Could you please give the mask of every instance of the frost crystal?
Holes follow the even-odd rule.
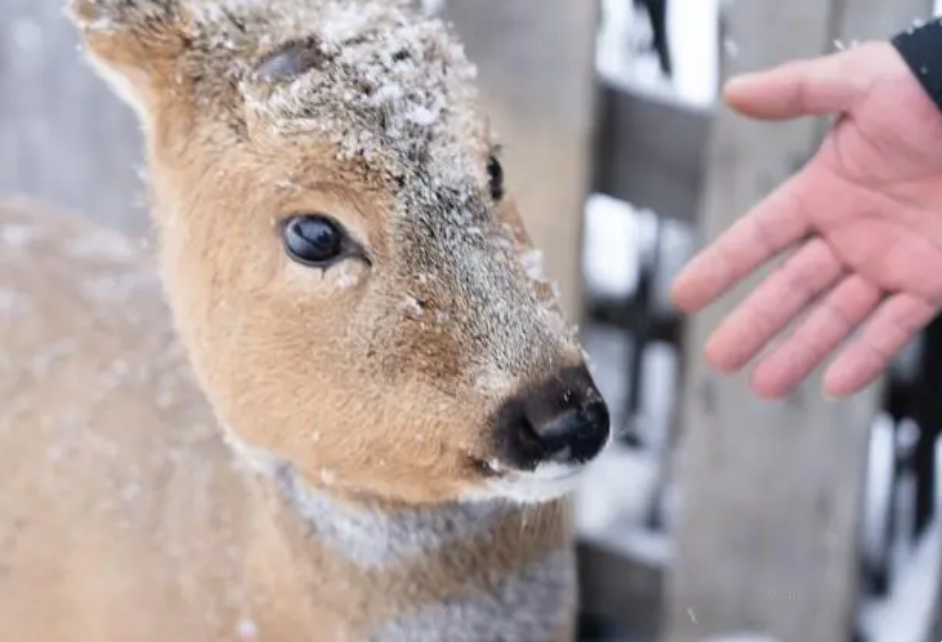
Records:
[[[522,263],[529,277],[534,280],[541,281],[545,280],[543,253],[538,250],[532,249],[522,253],[520,257]]]
[[[402,182],[420,178],[446,184],[484,181],[482,156],[488,150],[473,148],[468,140],[486,140],[484,123],[474,111],[476,69],[440,20],[411,12],[394,2],[327,2],[306,12],[319,14],[304,23],[309,26],[304,36],[311,65],[299,73],[261,83],[250,74],[242,83],[250,107],[261,121],[285,135],[308,132],[323,134],[337,147],[339,160],[356,160],[370,169]]]
[[[241,640],[252,640],[256,638],[258,634],[258,628],[254,621],[248,618],[243,618],[238,623],[236,627],[236,633]]]

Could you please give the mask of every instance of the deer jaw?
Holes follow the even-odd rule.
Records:
[[[573,331],[560,314],[548,285],[532,278],[520,256],[531,248],[513,203],[505,195],[493,140],[475,104],[473,69],[441,23],[394,2],[271,0],[73,0],[73,11],[93,59],[134,103],[146,126],[164,278],[177,325],[200,382],[220,418],[239,439],[289,465],[305,483],[346,499],[371,497],[413,506],[485,498],[545,501],[563,495],[608,439],[607,412],[587,372]],[[340,252],[323,262],[300,261],[291,244],[304,229],[329,230]]]

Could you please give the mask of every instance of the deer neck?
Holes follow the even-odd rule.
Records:
[[[570,628],[575,599],[575,572],[568,503],[563,501],[536,506],[522,506],[502,501],[450,504],[424,508],[391,509],[380,501],[347,502],[307,483],[287,462],[229,440],[241,462],[248,465],[267,506],[280,545],[289,551],[290,558],[312,605],[330,603],[330,614],[315,613],[312,617],[322,622],[327,618],[335,621],[339,632],[387,642],[440,639],[461,640],[497,639],[558,640]]]

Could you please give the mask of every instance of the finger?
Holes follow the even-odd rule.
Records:
[[[889,365],[891,361],[906,345],[934,316],[936,309],[923,300],[908,294],[897,294],[886,300],[876,311],[859,338],[852,343],[827,370],[823,383],[825,393],[830,396],[841,397],[855,393],[876,379]]]
[[[707,343],[706,350],[708,362],[720,371],[729,372],[737,370],[750,360],[821,294],[838,282],[843,272],[841,263],[827,244],[820,239],[812,239],[781,267],[771,275],[721,324]]]
[[[760,362],[751,377],[753,390],[762,397],[775,398],[788,394],[802,381],[856,329],[860,326],[880,303],[882,296],[880,289],[855,274],[843,279],[820,303],[791,336]]]
[[[745,277],[798,240],[811,229],[801,206],[802,191],[808,184],[800,173],[787,181],[749,213],[740,219],[690,261],[675,279],[671,291],[671,299],[679,309],[688,313],[696,312],[735,286]]]
[[[733,109],[752,118],[772,120],[789,119],[805,115],[820,115],[845,111],[872,86],[874,75],[869,72],[876,56],[894,55],[892,49],[876,42],[837,53],[806,60],[791,62],[765,71],[742,75],[729,81],[724,89],[724,98]]]

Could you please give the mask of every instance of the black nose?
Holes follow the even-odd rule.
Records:
[[[585,368],[571,368],[564,371],[506,403],[498,414],[495,428],[499,459],[516,468],[530,471],[543,463],[555,463],[567,465],[581,464],[595,457],[608,441],[610,429],[609,411]]]

